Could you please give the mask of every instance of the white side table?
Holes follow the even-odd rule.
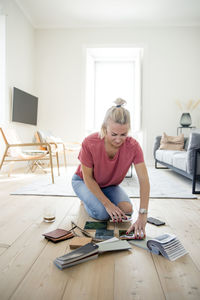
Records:
[[[187,126],[189,127],[179,126],[181,127],[177,127],[177,135],[179,135],[179,130],[181,134],[185,128],[186,129],[190,131],[191,131],[195,128],[197,127],[193,126]]]

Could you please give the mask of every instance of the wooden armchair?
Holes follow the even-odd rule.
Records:
[[[35,134],[35,139],[37,143],[44,143],[46,142],[51,145],[52,156],[53,155],[57,156],[57,161],[58,159],[58,154],[63,154],[65,168],[67,165],[66,160],[66,156],[65,149],[66,151],[65,144],[60,138],[56,137],[53,136],[51,132],[47,131],[37,131]],[[44,144],[40,146],[41,151],[42,150],[47,150],[46,146]]]
[[[54,183],[53,164],[52,159],[52,155],[51,146],[50,144],[46,142],[47,143],[41,142],[43,143],[21,143],[17,136],[16,132],[12,129],[6,129],[0,128],[0,132],[2,136],[3,140],[5,144],[5,150],[2,158],[0,164],[0,171],[4,162],[29,161],[36,161],[49,160],[51,171],[52,183]],[[27,151],[28,152],[32,154],[30,155],[26,154],[26,151],[23,152],[23,148],[27,149],[27,147],[29,147]],[[43,151],[38,147],[45,147],[46,151]],[[59,163],[57,159],[58,174],[59,172]],[[36,150],[37,149],[35,148],[40,149],[40,151]],[[30,147],[32,147],[31,151]]]

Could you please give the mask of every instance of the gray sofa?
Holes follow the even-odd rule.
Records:
[[[166,168],[169,168],[178,173],[192,180],[192,194],[200,194],[200,191],[196,191],[196,185],[197,181],[200,181],[200,132],[192,132],[188,138],[184,138],[184,151],[170,150],[160,150],[159,148],[160,146],[161,136],[157,136],[155,141],[154,148],[154,153],[153,151],[155,162],[155,168],[164,168],[162,167],[158,167],[158,163],[162,165]]]

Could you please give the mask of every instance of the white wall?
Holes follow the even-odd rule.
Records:
[[[1,101],[5,101],[5,109],[3,106],[5,117],[2,125],[9,127],[15,128],[21,140],[24,141],[31,142],[35,131],[35,126],[28,125],[17,123],[11,122],[11,112],[12,90],[13,86],[35,95],[36,94],[35,85],[35,31],[32,25],[28,21],[15,3],[16,2],[7,0],[6,5],[3,10],[6,15],[6,76],[5,99],[1,99]],[[3,148],[2,147],[2,139],[0,139],[0,154],[2,155]]]
[[[151,160],[153,144],[155,136],[164,132],[175,136],[181,113],[175,103],[176,98],[185,101],[191,99],[200,99],[199,73],[200,67],[200,28],[164,28],[151,28],[83,29],[35,30],[14,2],[8,0],[6,10],[7,15],[6,28],[6,118],[7,125],[15,127],[23,141],[30,141],[36,128],[35,126],[19,124],[10,122],[11,94],[11,88],[15,86],[39,97],[38,128],[51,130],[66,141],[81,141],[84,135],[84,103],[85,67],[85,50],[87,46],[107,47],[134,46],[144,48],[143,72],[143,100],[142,127],[144,135],[143,149],[147,160]],[[192,114],[193,124],[200,128],[200,107]]]
[[[19,133],[24,141],[28,141],[32,140],[32,134],[35,130],[35,126],[21,124],[19,123],[11,123],[11,109],[12,91],[12,87],[14,86],[27,92],[36,95],[35,84],[35,31],[33,27],[26,18],[15,3],[14,1],[9,1],[8,0],[6,10],[6,78],[6,125],[16,128]]]
[[[176,135],[176,129],[179,125],[179,121],[181,113],[175,103],[176,98],[183,101],[200,98],[199,69],[200,71],[200,28],[164,28],[94,29],[36,30],[36,78],[37,92],[40,98],[39,107],[39,122],[38,126],[42,129],[50,129],[57,135],[61,136],[65,141],[82,140],[84,133],[84,103],[85,63],[86,56],[84,50],[86,46],[90,47],[94,46],[103,47],[135,46],[144,47],[143,74],[143,103],[142,124],[144,136],[144,142],[143,147],[147,161],[152,160],[152,151],[154,139],[156,135],[160,135],[165,130],[167,134]],[[200,108],[192,114],[193,125],[200,127]]]

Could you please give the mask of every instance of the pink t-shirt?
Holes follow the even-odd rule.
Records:
[[[80,152],[78,157],[81,163],[87,167],[93,168],[93,174],[94,178],[100,187],[104,187],[112,185],[119,185],[122,181],[126,175],[132,163],[136,164],[144,162],[143,153],[141,148],[139,144],[136,140],[131,137],[127,137],[124,142],[120,147],[118,151],[112,159],[110,159],[105,149],[104,143],[104,139],[100,138],[98,133],[93,133],[84,139]],[[75,173],[83,179],[83,175],[81,169],[81,165],[79,165]]]

